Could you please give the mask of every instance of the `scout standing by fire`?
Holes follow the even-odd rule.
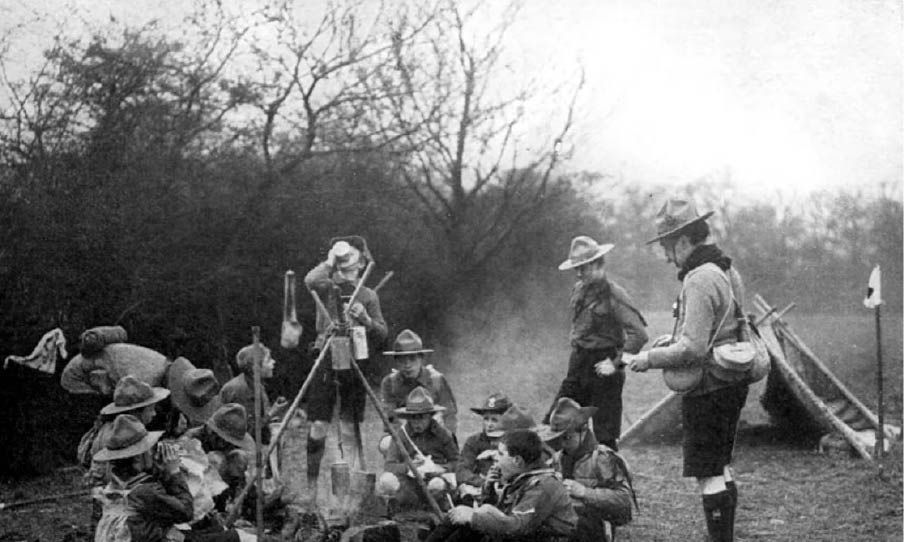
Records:
[[[379,297],[375,291],[358,283],[362,280],[361,272],[374,261],[364,239],[359,236],[332,238],[327,258],[308,273],[304,279],[306,287],[323,303],[318,307],[316,319],[317,338],[314,349],[324,348],[329,336],[329,362],[320,365],[307,400],[307,415],[311,421],[307,444],[307,475],[309,492],[315,501],[321,462],[324,454],[325,442],[337,397],[339,396],[339,425],[342,442],[356,445],[344,447],[350,465],[354,465],[361,451],[360,427],[366,402],[366,392],[361,381],[351,368],[350,361],[353,357],[359,363],[365,362],[368,355],[367,344],[380,345],[387,337],[387,327],[381,311]],[[349,306],[349,301],[357,290],[357,295]]]

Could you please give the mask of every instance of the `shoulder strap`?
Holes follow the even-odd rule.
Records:
[[[611,454],[611,455],[615,461],[617,467],[622,473],[627,481],[632,500],[634,504],[635,509],[639,511],[639,505],[636,498],[636,492],[633,486],[633,481],[626,462],[622,456],[615,451],[607,448],[607,453]],[[601,475],[600,470],[597,460],[600,451],[600,447],[598,446],[594,449],[593,456],[595,475],[598,480]]]
[[[638,308],[634,307],[632,300],[625,289],[615,282],[609,281],[610,285],[609,290],[611,300],[613,300],[623,305],[636,314],[644,325],[649,325]]]
[[[713,348],[716,338],[732,309],[732,305],[734,305],[736,311],[740,310],[739,305],[734,295],[731,281],[726,272],[717,265],[716,264],[712,264],[719,271],[721,276],[725,279],[728,284],[730,296],[729,306],[722,318],[717,328],[713,334],[707,346],[707,351]]]

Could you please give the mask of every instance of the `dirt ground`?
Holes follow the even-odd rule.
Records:
[[[734,460],[740,491],[736,539],[740,541],[902,541],[902,468],[901,442],[896,443],[889,457],[875,464],[843,455],[824,455],[816,452],[816,443],[762,424],[768,421],[757,403],[758,395],[752,391],[742,419],[742,429]],[[512,327],[484,340],[481,351],[462,349],[442,362],[459,402],[459,439],[479,430],[480,418],[467,410],[497,388],[507,392],[517,402],[528,407],[538,420],[543,414],[565,370],[560,356],[549,353],[563,351],[561,329],[544,333]],[[703,540],[705,528],[695,481],[680,477],[681,453],[679,444],[631,446],[621,450],[633,471],[640,508],[631,524],[618,530],[619,541]],[[0,541],[85,541],[93,539],[88,531],[89,503],[87,497],[73,497],[13,510],[0,510]],[[813,345],[814,349],[866,402],[870,402],[870,379],[855,367],[869,367],[868,340],[842,335],[858,327],[834,322],[831,344]],[[69,469],[31,480],[0,481],[0,502],[11,502],[78,490],[79,470]],[[629,375],[624,394],[624,427],[629,425],[667,393],[659,374]],[[283,453],[283,472],[291,491],[298,495],[305,493],[304,426],[288,434]],[[899,337],[889,352],[885,365],[889,367],[888,394],[895,399],[889,406],[890,422],[900,424],[902,356]],[[378,471],[382,461],[375,447],[382,430],[377,416],[369,404],[364,432],[369,471]],[[332,432],[323,464],[320,488],[321,504],[327,514],[334,504],[329,498],[329,465],[338,457]],[[802,334],[817,332],[828,324],[816,320],[801,323]],[[668,320],[651,324],[651,337],[666,328]],[[851,355],[850,345],[857,345],[856,357]],[[507,345],[495,350],[485,345]]]

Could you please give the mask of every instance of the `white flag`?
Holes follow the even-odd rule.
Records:
[[[46,333],[45,333],[31,354],[27,356],[22,356],[10,355],[5,358],[3,367],[5,369],[10,362],[15,363],[50,374],[54,373],[58,357],[64,359],[67,357],[65,336],[60,328],[56,328]]]
[[[876,265],[870,274],[866,297],[863,302],[864,306],[868,308],[874,308],[882,303],[880,285],[881,281],[880,266]]]

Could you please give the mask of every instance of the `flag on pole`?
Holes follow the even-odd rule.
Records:
[[[65,359],[67,355],[66,348],[66,340],[61,328],[56,328],[44,334],[38,344],[30,355],[24,356],[8,355],[4,361],[4,369],[12,362],[50,374],[54,374],[58,357],[59,356]]]
[[[866,297],[863,302],[864,306],[871,309],[877,307],[882,303],[880,286],[881,280],[880,266],[876,265],[872,271],[869,278]]]

